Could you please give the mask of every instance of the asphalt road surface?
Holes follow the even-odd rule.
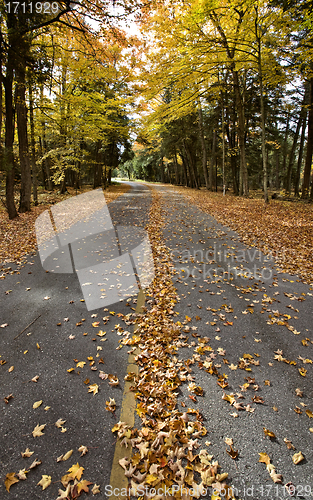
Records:
[[[189,347],[182,348],[178,356],[184,359],[192,359],[199,337],[209,337],[215,364],[220,364],[225,388],[217,385],[217,378],[199,367],[197,358],[192,367],[196,383],[204,389],[204,395],[191,402],[186,385],[182,387],[178,402],[201,409],[208,431],[209,451],[229,475],[230,482],[238,492],[238,498],[268,499],[289,498],[284,486],[273,482],[264,463],[259,463],[259,453],[267,453],[279,474],[283,474],[283,484],[291,481],[297,488],[296,498],[313,498],[313,433],[309,431],[313,424],[306,411],[313,411],[312,364],[313,357],[312,310],[313,290],[296,277],[277,272],[272,262],[259,252],[242,244],[237,234],[218,223],[171,188],[153,185],[161,193],[165,223],[163,233],[166,244],[171,250],[176,273],[174,282],[180,299],[175,309],[181,322],[188,316],[185,332],[189,339]],[[61,478],[74,463],[84,467],[83,478],[99,485],[102,492],[96,498],[105,499],[104,488],[110,481],[115,444],[111,428],[119,420],[128,355],[126,349],[118,350],[118,324],[127,328],[119,315],[133,313],[136,306],[136,297],[97,310],[87,311],[76,274],[48,274],[42,267],[38,256],[31,256],[17,274],[8,275],[0,281],[1,312],[0,327],[0,356],[1,384],[0,454],[1,468],[0,498],[25,499],[57,499]],[[135,225],[144,228],[147,223],[151,199],[151,189],[140,183],[131,183],[131,190],[110,204],[109,210],[114,225]],[[5,491],[4,480],[7,474],[28,468],[35,458],[43,462],[28,473],[26,480],[13,485],[9,493]],[[118,377],[121,383],[116,387],[99,378],[99,370]],[[238,456],[234,461],[226,452],[225,438],[232,438]],[[44,491],[37,484],[44,474],[52,476],[52,484]],[[222,398],[223,394],[235,394],[236,403],[247,409],[238,409]],[[105,410],[105,401],[115,398],[117,408],[113,414]],[[45,425],[42,436],[33,437],[32,432],[37,424]],[[305,459],[295,466],[291,457],[300,450]],[[66,461],[55,461],[71,449],[73,455]],[[98,384],[99,392],[94,395],[87,390],[91,384]],[[21,455],[28,448],[35,453],[25,459]],[[85,445],[89,450],[83,457],[77,450]],[[271,439],[264,434],[263,427],[276,435]],[[291,441],[295,449],[289,449],[283,439]],[[65,421],[59,429],[54,424],[60,419]],[[296,388],[302,389],[303,397],[296,396]],[[104,338],[97,335],[100,329],[107,332]],[[34,403],[43,400],[39,408],[33,408]],[[10,394],[14,396],[5,403],[4,398]],[[31,380],[38,375],[37,383]],[[21,333],[34,320],[33,324]]]

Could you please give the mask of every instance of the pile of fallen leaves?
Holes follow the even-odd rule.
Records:
[[[155,273],[155,280],[148,294],[150,309],[146,313],[139,315],[136,332],[132,339],[133,350],[140,348],[140,352],[135,358],[139,368],[139,374],[129,373],[125,379],[133,381],[132,389],[138,402],[136,411],[142,422],[142,429],[131,429],[125,422],[120,422],[113,427],[112,431],[117,433],[122,445],[132,447],[133,453],[130,459],[124,458],[118,462],[125,471],[125,475],[129,480],[129,495],[147,498],[163,498],[171,496],[187,499],[194,497],[199,499],[209,486],[218,491],[224,488],[226,500],[233,498],[232,491],[224,482],[228,474],[219,472],[220,466],[205,449],[200,449],[201,445],[198,440],[205,436],[207,431],[202,422],[202,414],[197,410],[188,407],[182,403],[185,408],[183,413],[176,408],[178,394],[177,390],[182,383],[193,380],[189,360],[185,361],[179,360],[176,355],[179,348],[186,345],[186,336],[181,333],[182,324],[173,320],[174,313],[173,309],[178,298],[171,277],[173,273],[168,250],[163,244],[160,229],[163,216],[157,194],[153,193],[153,202],[150,213],[148,231],[154,255]],[[204,390],[196,386],[194,393],[201,396]],[[128,338],[127,345],[131,344]]]
[[[45,191],[39,194],[39,202],[38,206],[33,206],[30,212],[22,213],[14,220],[9,220],[7,212],[3,206],[0,207],[0,271],[10,271],[7,266],[3,265],[12,262],[20,261],[26,254],[30,254],[37,250],[37,246],[35,230],[35,221],[42,212],[51,206],[68,198],[76,195],[76,191],[72,188],[68,188],[69,193],[61,195],[55,192],[51,193]],[[106,202],[109,203],[128,190],[129,186],[124,184],[110,186],[104,193]],[[88,191],[90,187],[85,186],[82,190],[78,191],[78,194]]]
[[[219,222],[238,232],[245,244],[258,248],[266,254],[271,254],[282,271],[292,274],[297,274],[311,284],[313,281],[313,205],[301,202],[296,203],[287,201],[273,200],[268,204],[259,199],[250,199],[228,195],[224,196],[220,193],[216,193],[175,186],[175,190],[182,194],[193,203],[216,218]]]

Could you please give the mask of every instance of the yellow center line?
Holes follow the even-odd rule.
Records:
[[[128,486],[128,480],[124,473],[124,469],[120,466],[119,461],[124,458],[130,459],[132,452],[132,448],[130,445],[126,448],[125,446],[121,446],[119,438],[116,442],[110,478],[110,483],[113,494],[109,497],[112,499],[125,500],[125,498],[118,494],[114,495],[114,489],[117,493]],[[131,427],[134,427],[136,403],[134,392],[129,390],[133,382],[129,381],[125,381],[122,401],[120,417],[119,421],[124,422]],[[138,347],[133,353],[129,354],[127,369],[127,373],[132,372],[138,373],[138,366],[135,362],[135,357],[139,352]],[[137,297],[137,304],[135,312],[139,313],[145,302],[145,295],[141,288]],[[136,333],[137,328],[136,326],[133,333]]]

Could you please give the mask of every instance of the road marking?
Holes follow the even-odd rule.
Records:
[[[128,480],[124,473],[124,469],[119,464],[119,460],[125,457],[129,460],[132,454],[132,446],[126,447],[120,445],[120,438],[116,442],[110,478],[110,483],[113,492],[116,488],[120,491],[124,488],[128,488]],[[119,421],[124,422],[131,427],[134,427],[135,419],[136,400],[133,391],[130,391],[131,381],[125,381],[120,416]],[[127,372],[134,372],[138,375],[138,366],[135,362],[135,357],[139,352],[138,347],[128,358]],[[137,297],[137,304],[135,312],[139,313],[145,302],[145,295],[141,288]],[[109,497],[112,499],[125,500],[125,496],[115,495],[113,494]],[[134,332],[135,334],[137,328],[135,326]]]

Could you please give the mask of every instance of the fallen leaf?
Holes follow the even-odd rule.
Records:
[[[281,484],[282,484],[282,480],[283,478],[281,474],[277,474],[275,470],[276,469],[271,470],[270,475],[270,476],[274,482],[274,483]]]
[[[66,421],[67,420],[58,419],[56,423],[55,421],[55,426],[59,428],[61,428]]]
[[[267,436],[272,439],[275,439],[276,437],[276,436],[273,432],[268,429],[267,430],[264,426],[263,429],[265,436]]]
[[[94,485],[91,491],[93,494],[94,495],[95,495],[99,493],[100,493],[100,485],[94,484]]]
[[[87,447],[82,445],[82,446],[79,447],[78,450],[81,454],[81,456],[83,456],[88,452],[88,448]]]
[[[7,404],[9,404],[9,400],[13,398],[13,393],[9,394],[8,396],[4,397],[4,402]]]
[[[292,443],[291,441],[286,438],[284,438],[284,442],[286,443],[288,449],[296,450],[295,449],[295,448]]]
[[[20,470],[16,475],[19,480],[26,480],[27,478],[26,474],[29,472],[29,471],[24,468],[25,469]]]
[[[98,393],[99,388],[98,384],[94,383],[89,386],[88,391],[89,393],[93,393],[94,395]]]
[[[300,452],[294,454],[292,458],[294,464],[297,464],[304,460],[304,457],[301,451],[298,451]]]
[[[64,461],[68,460],[71,456],[73,452],[73,448],[72,450],[70,450],[63,456],[62,461]]]
[[[267,453],[262,453],[264,452],[258,454],[260,455],[259,462],[264,463],[267,465],[271,464],[270,463],[270,458]]]
[[[6,489],[9,493],[10,490],[10,487],[14,484],[20,481],[19,480],[16,476],[15,478],[15,472],[11,472],[13,473],[9,473],[6,475],[5,484]]]
[[[41,464],[42,462],[39,460],[35,459],[29,467],[29,470],[35,468],[36,466]]]
[[[42,403],[44,401],[41,400],[39,401],[38,401],[33,404],[33,408],[35,409],[39,407]]]
[[[31,456],[34,452],[29,450],[29,448],[26,448],[25,452],[21,452],[21,454],[23,458],[27,458]]]
[[[42,479],[36,484],[39,485],[43,488],[41,489],[44,490],[51,484],[51,480],[52,480],[51,476],[46,475],[42,475]]]
[[[92,482],[85,480],[83,480],[78,483],[77,484],[77,493],[80,494],[81,492],[82,491],[86,491],[84,492],[89,493],[89,485],[93,484],[92,483]]]
[[[74,479],[76,478],[78,481],[80,480],[84,470],[84,468],[78,465],[80,464],[76,463],[75,465],[71,465],[73,466],[67,471],[71,474],[67,475]]]
[[[32,432],[33,437],[38,437],[43,435],[45,434],[41,431],[45,428],[46,424],[42,424],[42,425],[37,424],[33,431]]]

